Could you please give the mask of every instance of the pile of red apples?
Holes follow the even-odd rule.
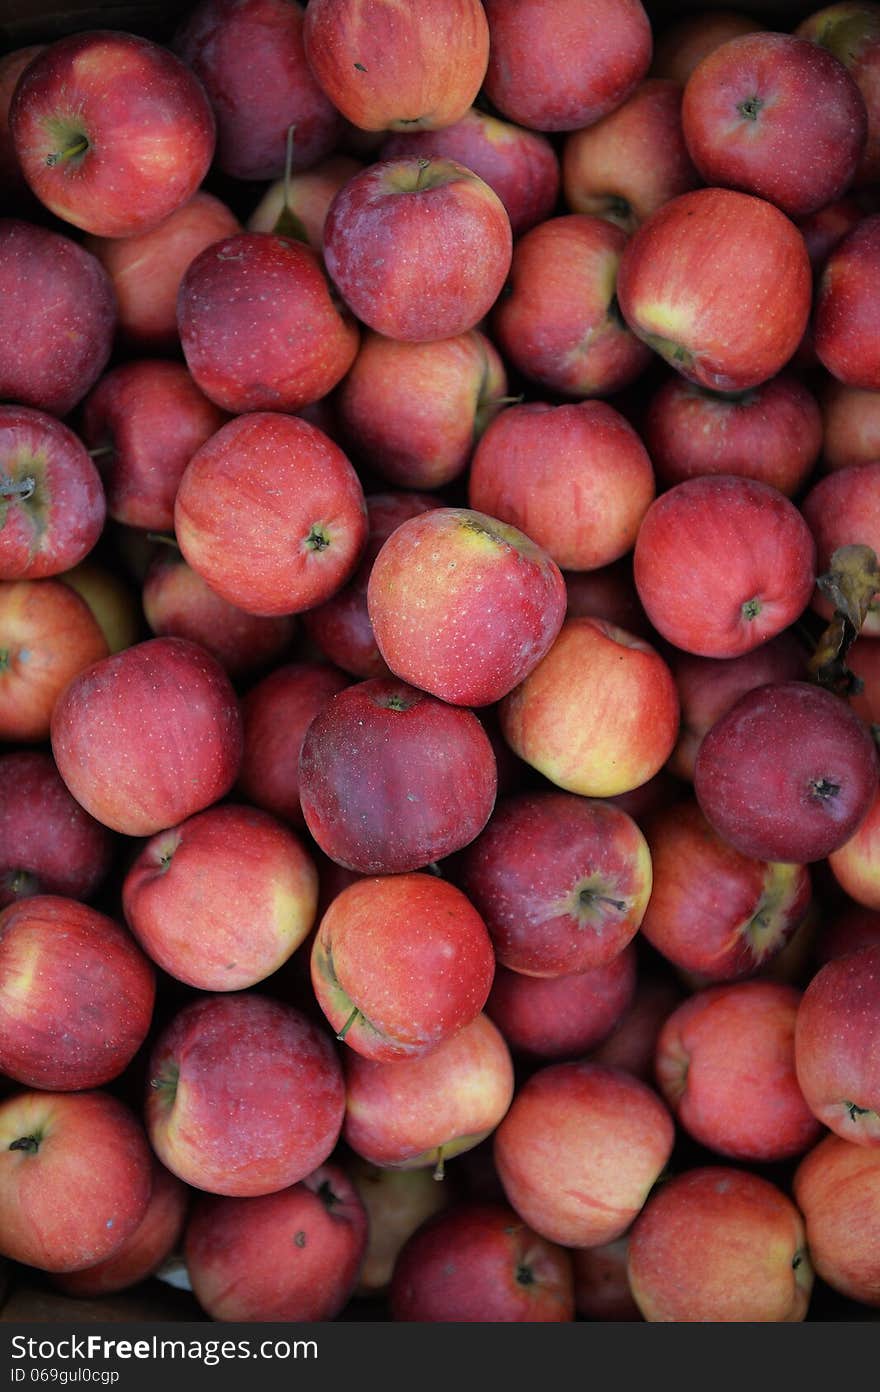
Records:
[[[92,29],[0,58],[0,654],[0,1253],[12,1277],[72,1296],[105,1299],[157,1276],[188,1285],[204,1318],[220,1321],[785,1321],[868,1317],[880,1298],[880,3],[845,0],[774,31],[759,5],[662,24],[636,0],[198,0],[166,37]]]

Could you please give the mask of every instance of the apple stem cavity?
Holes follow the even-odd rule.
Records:
[[[762,607],[760,599],[756,596],[743,603],[741,609],[741,613],[744,620],[750,622],[757,618],[761,611]]]
[[[340,1042],[344,1040],[347,1034],[361,1013],[356,1006],[352,1011],[342,1028],[336,1035],[336,1039]]]
[[[738,104],[737,109],[739,113],[744,119],[752,121],[757,120],[758,115],[764,104],[757,95],[754,95]]]
[[[48,155],[45,162],[48,167],[53,168],[60,164],[83,155],[89,148],[89,140],[83,135],[77,135],[63,148]]]
[[[313,524],[305,540],[304,544],[307,549],[318,552],[322,551],[330,546],[330,538],[326,530],[318,524]]]
[[[859,1116],[867,1115],[870,1109],[862,1107],[850,1101],[845,1101],[843,1104],[850,1117],[850,1119],[853,1123],[857,1122]]]
[[[167,1106],[172,1106],[176,1098],[179,1076],[179,1069],[176,1064],[169,1063],[157,1076],[151,1079],[149,1085],[151,1089],[160,1094],[162,1102]]]
[[[840,785],[836,784],[825,778],[820,778],[811,782],[810,786],[812,795],[821,801],[826,802],[835,797],[840,793]]]
[[[603,904],[616,909],[621,912],[625,911],[627,906],[625,901],[616,899],[585,887],[580,890],[578,896],[579,902],[584,908],[597,904]]]
[[[10,1151],[21,1151],[31,1154],[35,1154],[39,1150],[40,1138],[33,1135],[29,1135],[20,1137],[11,1143],[8,1147]]]
[[[535,1278],[533,1273],[529,1267],[523,1264],[517,1266],[515,1278],[518,1284],[525,1286],[529,1286],[535,1283]]]
[[[36,479],[31,475],[17,481],[8,476],[0,476],[0,499],[25,501],[32,497],[36,488]]]

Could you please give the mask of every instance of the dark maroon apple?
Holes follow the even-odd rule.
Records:
[[[345,867],[366,874],[392,874],[415,870],[463,848],[483,829],[495,803],[498,777],[491,743],[473,712],[456,708],[394,678],[377,678],[351,686],[334,696],[316,716],[307,730],[300,753],[299,778],[302,808],[309,831],[325,853]]]
[[[744,854],[774,861],[804,863],[822,859],[850,839],[870,808],[877,789],[879,757],[869,730],[845,701],[830,692],[804,682],[771,683],[746,693],[711,729],[702,742],[695,764],[694,787],[701,809],[718,834]]]
[[[600,1045],[612,1032],[632,1002],[636,986],[636,956],[634,944],[630,944],[606,965],[574,974],[542,979],[498,967],[486,1006],[486,1012],[502,1032],[513,1055],[545,1061],[569,1059],[582,1056]]]

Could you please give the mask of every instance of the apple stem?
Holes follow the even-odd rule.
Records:
[[[432,1176],[435,1181],[443,1181],[445,1177],[445,1172],[443,1152],[442,1146],[439,1146],[437,1152],[437,1162],[433,1172]]]
[[[36,478],[29,476],[16,482],[10,476],[0,476],[0,499],[17,499],[21,501],[26,501],[34,494],[36,487]]]
[[[111,443],[106,443],[88,450],[88,453],[91,458],[98,458],[113,454],[115,451],[115,446]]]
[[[148,540],[153,542],[171,547],[179,552],[180,548],[175,537],[159,533],[149,532],[146,534]]]
[[[52,153],[46,157],[46,166],[52,167],[84,153],[89,147],[89,140],[84,136],[79,136],[60,151]]]
[[[418,160],[418,166],[419,170],[415,185],[415,189],[418,190],[422,187],[422,178],[425,171],[431,163],[430,159],[426,157],[420,157]]]
[[[501,406],[517,404],[521,404],[524,400],[524,394],[512,395],[495,398],[486,402],[487,405],[496,406]]]
[[[301,220],[294,212],[291,206],[291,193],[293,146],[296,127],[293,123],[287,127],[285,165],[283,179],[283,204],[272,230],[276,235],[285,236],[309,246],[309,239],[304,225]]]
[[[39,1148],[39,1140],[36,1136],[30,1135],[28,1136],[23,1136],[12,1142],[8,1147],[10,1151],[24,1151],[31,1154],[36,1153]]]
[[[336,1035],[336,1039],[340,1042],[344,1040],[348,1032],[355,1022],[360,1013],[359,1009],[355,1006],[342,1028]]]

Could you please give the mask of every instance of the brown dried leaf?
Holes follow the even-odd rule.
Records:
[[[846,656],[864,624],[872,599],[880,590],[880,566],[874,549],[860,543],[838,548],[832,555],[829,570],[817,578],[817,587],[834,608],[834,616],[820,637],[809,663],[809,669],[819,684],[841,696],[855,695],[862,687],[861,680],[846,666]]]

